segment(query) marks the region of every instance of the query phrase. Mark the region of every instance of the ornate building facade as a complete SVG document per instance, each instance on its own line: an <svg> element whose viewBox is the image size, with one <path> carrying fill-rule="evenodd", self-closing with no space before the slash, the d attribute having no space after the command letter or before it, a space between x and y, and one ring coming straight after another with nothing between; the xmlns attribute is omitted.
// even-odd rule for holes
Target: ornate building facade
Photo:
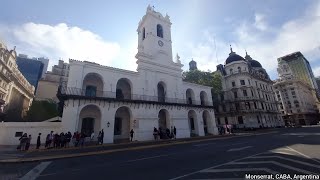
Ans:
<svg viewBox="0 0 320 180"><path fill-rule="evenodd" d="M228 124L234 125L237 128L250 128L273 127L283 126L283 122L279 112L272 85L274 83L270 79L266 71L258 61L254 60L246 53L245 59L242 57L235 53L231 47L231 52L225 62L225 66L221 64L217 66L218 73L220 72L222 79L222 93L219 98L219 104L216 115L217 124L221 125Z"/></svg>
<svg viewBox="0 0 320 180"><path fill-rule="evenodd" d="M17 55L15 49L11 50L8 50L4 43L0 41L0 106L1 120L8 121L17 121L21 120L23 116L25 116L27 111L31 105L34 95L33 95L35 88L27 80L22 74L19 70L16 63L16 59Z"/></svg>
<svg viewBox="0 0 320 180"><path fill-rule="evenodd" d="M65 131L80 131L87 134L93 131L97 134L102 129L104 129L105 142L110 143L129 139L129 130L134 129L134 140L151 140L153 137L153 128L170 129L175 126L177 130L177 138L196 136L203 136L207 134L217 134L214 112L211 99L211 88L206 86L189 83L182 81L182 65L178 56L173 62L172 51L171 26L169 15L164 16L149 6L145 14L139 23L138 30L138 52L136 55L138 67L136 71L131 71L104 66L92 62L72 60L69 61L70 66L68 82L66 88L61 88L58 95L60 99L64 104L62 124Z"/></svg>
<svg viewBox="0 0 320 180"><path fill-rule="evenodd" d="M280 101L279 108L281 112L286 125L313 125L319 123L319 112L317 106L316 90L311 85L311 83L307 83L303 78L297 78L291 67L287 62L283 61L279 61L278 68L279 79L275 81L274 87L276 95L277 100Z"/></svg>

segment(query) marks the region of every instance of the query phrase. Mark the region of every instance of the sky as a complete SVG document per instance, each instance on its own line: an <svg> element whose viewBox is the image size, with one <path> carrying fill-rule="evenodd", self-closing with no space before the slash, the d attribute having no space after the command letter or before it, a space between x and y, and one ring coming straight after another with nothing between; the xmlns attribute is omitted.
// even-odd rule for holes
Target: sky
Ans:
<svg viewBox="0 0 320 180"><path fill-rule="evenodd" d="M235 52L244 57L246 50L253 59L258 60L267 71L272 79L277 79L277 58L300 50L311 64L315 76L320 76L320 0L270 0L266 1L244 0L155 0L124 1L120 0L115 1L97 0L93 1L63 0L48 1L38 0L23 1L19 0L2 0L1 6L10 8L2 8L0 12L0 40L4 41L11 50L15 45L17 53L26 54L32 57L46 57L50 59L49 68L62 59L68 62L69 58L74 59L91 61L101 64L131 70L136 70L136 58L138 37L137 32L138 23L145 13L148 5L154 6L155 10L163 14L168 14L172 23L171 32L174 56L178 53L184 66L183 70L188 70L188 63L193 59L198 63L198 69L216 71L216 65L224 63L230 52L229 45L231 44Z"/></svg>

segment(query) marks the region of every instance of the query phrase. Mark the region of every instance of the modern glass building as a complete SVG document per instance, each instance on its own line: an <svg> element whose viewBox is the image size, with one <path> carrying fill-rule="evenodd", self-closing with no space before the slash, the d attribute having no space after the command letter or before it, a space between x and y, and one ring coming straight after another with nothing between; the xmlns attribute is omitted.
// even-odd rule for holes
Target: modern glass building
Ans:
<svg viewBox="0 0 320 180"><path fill-rule="evenodd" d="M43 67L44 69L44 64L40 61L28 58L24 56L18 56L16 61L18 66L18 68L23 75L29 82L29 83L35 87L35 91L33 92L37 92L36 91L38 84L39 79L42 77Z"/></svg>
<svg viewBox="0 0 320 180"><path fill-rule="evenodd" d="M278 64L280 65L285 62L288 64L292 72L295 77L310 85L317 93L317 94L319 98L320 92L319 94L319 89L317 84L313 73L309 62L303 55L301 52L295 52L279 58L278 59Z"/></svg>

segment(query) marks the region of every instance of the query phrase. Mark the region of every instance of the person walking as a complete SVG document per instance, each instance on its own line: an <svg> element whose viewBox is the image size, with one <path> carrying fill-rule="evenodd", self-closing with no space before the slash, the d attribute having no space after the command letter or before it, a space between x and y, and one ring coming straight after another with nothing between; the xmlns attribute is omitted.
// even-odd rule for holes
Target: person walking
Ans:
<svg viewBox="0 0 320 180"><path fill-rule="evenodd" d="M175 125L173 129L174 137L176 140L176 136L177 130L176 132L176 128Z"/></svg>
<svg viewBox="0 0 320 180"><path fill-rule="evenodd" d="M41 134L42 133L39 133L37 138L37 142L36 149L40 149L39 148L41 145L41 136L40 138Z"/></svg>
<svg viewBox="0 0 320 180"><path fill-rule="evenodd" d="M32 137L31 139L31 135L29 135L29 136L26 140L25 150L27 151L29 149Z"/></svg>
<svg viewBox="0 0 320 180"><path fill-rule="evenodd" d="M133 129L131 129L130 134L130 140L132 143L134 133Z"/></svg>
<svg viewBox="0 0 320 180"><path fill-rule="evenodd" d="M103 144L104 134L104 130L102 128L101 135L101 144Z"/></svg>
<svg viewBox="0 0 320 180"><path fill-rule="evenodd" d="M153 133L154 139L155 140L159 139L157 138L158 136L158 132L157 128L154 127Z"/></svg>
<svg viewBox="0 0 320 180"><path fill-rule="evenodd" d="M26 149L25 148L27 140L28 136L27 138L27 133L24 133L23 136L22 136L19 138L20 142L20 148L19 147L16 149L20 149L22 151Z"/></svg>

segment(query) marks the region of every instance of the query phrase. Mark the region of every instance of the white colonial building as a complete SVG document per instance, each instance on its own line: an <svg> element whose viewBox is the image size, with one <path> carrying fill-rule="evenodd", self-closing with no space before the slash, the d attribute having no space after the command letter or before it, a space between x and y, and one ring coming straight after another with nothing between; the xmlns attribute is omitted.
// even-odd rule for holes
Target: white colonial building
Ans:
<svg viewBox="0 0 320 180"><path fill-rule="evenodd" d="M67 88L61 88L58 95L64 103L62 122L63 131L76 131L83 132L87 134L93 131L97 135L100 130L104 129L104 141L107 143L112 143L119 140L128 140L131 128L135 131L134 140L140 141L153 139L153 128L170 129L175 126L177 130L177 138L189 137L194 135L199 136L203 136L207 134L217 134L214 111L212 106L211 89L210 87L189 83L182 81L182 65L178 56L174 63L172 53L171 23L168 15L164 16L149 6L145 14L139 23L138 30L138 52L136 55L138 67L136 71L131 71L105 66L90 62L84 61L79 61L70 59L69 63L70 67Z"/></svg>
<svg viewBox="0 0 320 180"><path fill-rule="evenodd" d="M220 104L217 109L217 123L221 125L230 124L238 128L250 128L269 127L284 126L283 121L280 114L272 85L273 85L273 81L271 81L266 71L258 61L254 60L247 54L244 58L233 52L231 47L231 52L225 62L225 65L218 65L217 70L221 73L222 87L223 92L219 98Z"/></svg>

